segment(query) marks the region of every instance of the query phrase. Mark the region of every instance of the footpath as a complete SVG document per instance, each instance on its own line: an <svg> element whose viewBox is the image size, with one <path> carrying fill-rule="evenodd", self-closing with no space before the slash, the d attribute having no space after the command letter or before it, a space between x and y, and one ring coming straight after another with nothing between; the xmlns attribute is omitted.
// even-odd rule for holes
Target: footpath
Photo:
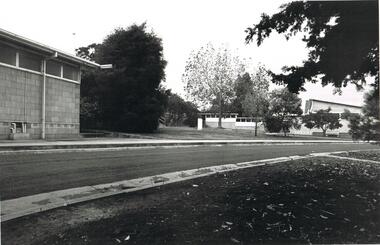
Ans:
<svg viewBox="0 0 380 245"><path fill-rule="evenodd" d="M0 152L21 151L51 150L64 149L85 149L108 148L123 148L146 147L172 147L189 146L212 145L227 145L232 144L237 145L242 144L246 145L265 144L318 144L322 143L341 144L364 143L362 142L355 142L348 140L311 140L313 139L305 140L277 140L267 139L249 140L245 139L237 140L222 139L214 140L182 140L160 139L147 139L125 138L93 138L89 139L80 139L68 140L52 141L36 140L14 141L6 140L0 141Z"/></svg>

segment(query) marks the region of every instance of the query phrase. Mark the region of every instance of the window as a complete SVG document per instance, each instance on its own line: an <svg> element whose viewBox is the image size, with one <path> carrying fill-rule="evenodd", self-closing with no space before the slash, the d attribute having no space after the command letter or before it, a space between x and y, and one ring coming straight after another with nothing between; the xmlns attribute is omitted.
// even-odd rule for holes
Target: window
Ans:
<svg viewBox="0 0 380 245"><path fill-rule="evenodd" d="M46 73L52 75L59 77L61 77L61 64L55 61L48 60L46 63Z"/></svg>
<svg viewBox="0 0 380 245"><path fill-rule="evenodd" d="M11 65L16 65L16 49L15 49L11 47L0 43L0 62Z"/></svg>
<svg viewBox="0 0 380 245"><path fill-rule="evenodd" d="M77 81L79 80L79 68L78 68L64 64L63 65L63 78L64 78Z"/></svg>
<svg viewBox="0 0 380 245"><path fill-rule="evenodd" d="M40 72L41 72L41 70L42 58L34 54L29 53L24 51L19 51L19 67L35 71Z"/></svg>

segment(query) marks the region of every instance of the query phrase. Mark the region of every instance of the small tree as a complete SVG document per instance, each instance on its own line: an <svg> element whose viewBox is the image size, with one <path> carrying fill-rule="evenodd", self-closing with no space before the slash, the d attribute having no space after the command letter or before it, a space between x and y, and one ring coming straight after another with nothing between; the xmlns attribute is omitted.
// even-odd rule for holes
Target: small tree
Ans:
<svg viewBox="0 0 380 245"><path fill-rule="evenodd" d="M302 113L301 104L301 100L296 94L289 92L288 88L284 88L275 90L270 93L269 104L269 111L265 118L265 125L268 131L272 132L276 129L281 128L285 136L289 132L291 128L299 129L301 125L298 118ZM275 120L276 123L272 123L271 120ZM275 126L274 128L270 128L270 126Z"/></svg>
<svg viewBox="0 0 380 245"><path fill-rule="evenodd" d="M245 115L255 117L255 136L257 136L257 127L258 121L264 117L268 110L269 105L268 100L269 81L266 70L262 67L259 67L253 77L251 88L251 90L247 90L243 100L242 105L243 111Z"/></svg>
<svg viewBox="0 0 380 245"><path fill-rule="evenodd" d="M310 129L315 128L321 129L323 133L323 136L326 136L326 132L328 129L332 130L337 129L343 126L340 122L339 119L339 114L334 113L330 113L331 109L332 108L329 108L325 110L323 109L317 111L317 112L306 115L302 118L302 122L304 123L306 127Z"/></svg>
<svg viewBox="0 0 380 245"><path fill-rule="evenodd" d="M231 102L234 97L234 90L233 92L234 83L237 77L244 69L244 68L237 56L233 56L227 48L214 48L210 43L196 52L193 52L190 56L186 64L185 71L182 77L184 83L188 98L197 105L204 108L210 106L213 100L218 100L219 118L218 127L221 127L221 121L223 110L223 104Z"/></svg>
<svg viewBox="0 0 380 245"><path fill-rule="evenodd" d="M351 113L347 110L344 110L346 111L342 114L342 118L348 120L349 122L349 133L351 136L353 140L360 140L360 139L368 141L371 140L380 140L379 134L380 130L380 122L375 120L374 118L367 115L362 115L355 113Z"/></svg>
<svg viewBox="0 0 380 245"><path fill-rule="evenodd" d="M245 114L254 117L255 123L255 136L257 136L257 125L259 120L262 120L268 109L268 101L265 94L261 93L257 93L253 92L254 93L248 93L245 97L244 101L243 102L243 109Z"/></svg>

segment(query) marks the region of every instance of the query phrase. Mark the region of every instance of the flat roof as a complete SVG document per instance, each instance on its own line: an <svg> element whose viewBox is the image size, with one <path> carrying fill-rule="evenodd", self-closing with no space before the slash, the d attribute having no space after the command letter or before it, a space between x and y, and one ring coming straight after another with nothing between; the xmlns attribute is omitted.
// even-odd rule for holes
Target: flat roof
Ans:
<svg viewBox="0 0 380 245"><path fill-rule="evenodd" d="M315 99L309 99L309 101L313 101L325 103L332 104L340 105L345 106L360 108L362 108L362 106L353 105L341 103L334 102L321 100Z"/></svg>
<svg viewBox="0 0 380 245"><path fill-rule="evenodd" d="M58 57L71 61L77 64L83 65L96 68L100 67L100 65L96 63L67 53L51 47L32 40L13 33L0 28L0 38L2 38L8 41L16 43L30 48L36 50L44 52L53 55L56 53L58 54Z"/></svg>

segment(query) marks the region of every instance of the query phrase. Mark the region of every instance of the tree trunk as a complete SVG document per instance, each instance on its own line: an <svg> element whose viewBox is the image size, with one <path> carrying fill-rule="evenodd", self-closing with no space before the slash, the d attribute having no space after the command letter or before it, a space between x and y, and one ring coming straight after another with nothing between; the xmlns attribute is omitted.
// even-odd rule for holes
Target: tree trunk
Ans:
<svg viewBox="0 0 380 245"><path fill-rule="evenodd" d="M257 123L257 117L255 117L255 136L257 136L257 125L258 121Z"/></svg>
<svg viewBox="0 0 380 245"><path fill-rule="evenodd" d="M219 93L219 117L218 124L218 128L222 128L222 102L221 93Z"/></svg>

